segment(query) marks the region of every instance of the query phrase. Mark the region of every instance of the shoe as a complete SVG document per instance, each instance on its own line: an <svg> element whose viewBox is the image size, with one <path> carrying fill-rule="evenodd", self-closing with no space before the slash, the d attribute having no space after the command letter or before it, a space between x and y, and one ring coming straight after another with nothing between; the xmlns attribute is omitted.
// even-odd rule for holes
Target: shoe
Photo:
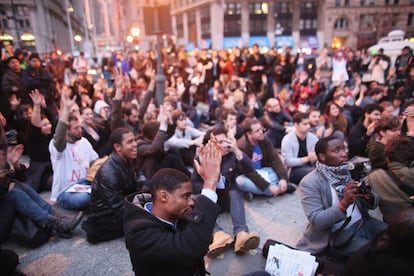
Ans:
<svg viewBox="0 0 414 276"><path fill-rule="evenodd" d="M69 221L65 218L59 217L57 217L53 215L48 215L47 220L48 218L48 225L55 230L55 231L59 236L63 238L68 239L72 237L72 232L80 222L83 216L83 212L81 211Z"/></svg>
<svg viewBox="0 0 414 276"><path fill-rule="evenodd" d="M253 194L250 192L244 192L243 195L244 199L249 202L251 202L253 199Z"/></svg>
<svg viewBox="0 0 414 276"><path fill-rule="evenodd" d="M212 242L209 246L209 250L206 256L213 259L216 258L224 252L224 250L228 248L234 241L233 237L227 233L221 230L215 233L214 233Z"/></svg>
<svg viewBox="0 0 414 276"><path fill-rule="evenodd" d="M236 235L236 239L234 249L235 254L240 255L247 253L250 250L255 249L259 246L260 240L260 236L255 232L251 232L241 231Z"/></svg>
<svg viewBox="0 0 414 276"><path fill-rule="evenodd" d="M289 193L290 194L295 192L297 188L297 186L292 183L289 182L287 186L286 194L287 193Z"/></svg>
<svg viewBox="0 0 414 276"><path fill-rule="evenodd" d="M82 219L84 215L84 213L85 212L81 211L77 213L72 219L70 223L71 226L71 230L74 230L80 222Z"/></svg>

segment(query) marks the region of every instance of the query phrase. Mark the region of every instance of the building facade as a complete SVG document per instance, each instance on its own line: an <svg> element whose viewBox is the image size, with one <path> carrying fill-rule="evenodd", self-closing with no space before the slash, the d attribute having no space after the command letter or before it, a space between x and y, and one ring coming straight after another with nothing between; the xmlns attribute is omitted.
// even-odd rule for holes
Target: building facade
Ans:
<svg viewBox="0 0 414 276"><path fill-rule="evenodd" d="M414 36L414 0L281 0L268 1L246 0L239 1L231 0L180 0L171 2L171 11L174 33L177 38L178 45L193 45L200 48L228 48L236 46L250 46L254 43L258 43L262 47L271 47L314 48L331 47L336 48L343 47L362 48L374 44L380 37L384 36L391 30L400 29L406 32L409 37Z"/></svg>
<svg viewBox="0 0 414 276"><path fill-rule="evenodd" d="M59 49L71 54L73 45L74 50L78 50L83 46L80 43L87 33L87 28L85 22L83 1L73 1L45 0L0 0L0 41L3 45L12 44L16 47L25 47L32 51L36 51L40 53L45 53ZM81 41L73 40L76 35Z"/></svg>

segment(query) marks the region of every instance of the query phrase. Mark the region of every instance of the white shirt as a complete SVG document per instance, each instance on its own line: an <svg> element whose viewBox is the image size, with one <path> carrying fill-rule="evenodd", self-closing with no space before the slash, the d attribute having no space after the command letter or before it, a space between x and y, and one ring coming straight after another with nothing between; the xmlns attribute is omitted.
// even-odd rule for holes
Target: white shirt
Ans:
<svg viewBox="0 0 414 276"><path fill-rule="evenodd" d="M98 154L95 152L90 143L86 138L83 137L74 143L66 143L66 146L63 152L58 152L53 143L53 138L49 144L49 149L53 171L53 182L51 192L51 200L56 201L57 198L63 190L82 179L85 179L89 170L91 162L98 158Z"/></svg>

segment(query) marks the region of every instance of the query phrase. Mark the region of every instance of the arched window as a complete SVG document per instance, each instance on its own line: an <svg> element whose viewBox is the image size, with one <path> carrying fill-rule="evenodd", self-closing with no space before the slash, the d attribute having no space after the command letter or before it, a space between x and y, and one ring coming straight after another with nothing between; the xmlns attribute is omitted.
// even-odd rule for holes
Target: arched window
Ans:
<svg viewBox="0 0 414 276"><path fill-rule="evenodd" d="M340 18L337 20L336 21L334 26L335 30L347 30L348 28L348 20L345 18Z"/></svg>

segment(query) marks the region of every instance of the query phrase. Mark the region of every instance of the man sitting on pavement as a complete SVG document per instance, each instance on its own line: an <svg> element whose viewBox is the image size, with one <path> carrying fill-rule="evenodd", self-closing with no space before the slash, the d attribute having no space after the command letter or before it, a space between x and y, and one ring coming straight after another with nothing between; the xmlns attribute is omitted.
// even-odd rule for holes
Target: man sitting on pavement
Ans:
<svg viewBox="0 0 414 276"><path fill-rule="evenodd" d="M315 145L318 140L317 136L310 132L310 125L309 114L305 113L298 113L295 114L293 119L295 130L290 132L283 138L281 146L281 152L286 164L290 170L289 175L289 181L299 185L300 180L308 173L314 169L314 163L317 159L316 155L314 151Z"/></svg>
<svg viewBox="0 0 414 276"><path fill-rule="evenodd" d="M89 218L81 225L87 234L87 239L91 244L114 239L123 236L123 226L124 200L125 196L141 190L143 183L139 183L137 175L134 171L134 161L137 156L137 142L134 134L132 130L123 127L115 129L111 134L110 139L113 149L111 156L105 161L99 169L92 183L92 188Z"/></svg>
<svg viewBox="0 0 414 276"><path fill-rule="evenodd" d="M374 134L377 124L381 118L382 107L377 104L367 104L363 109L364 116L358 120L356 124L352 126L348 138L349 142L349 157L360 156L367 157L367 153L366 151L367 145L371 138Z"/></svg>
<svg viewBox="0 0 414 276"><path fill-rule="evenodd" d="M125 214L124 225L126 242L135 274L144 276L163 275L206 275L203 257L207 251L215 221L220 211L217 201L216 186L220 175L221 151L216 142L211 141L204 147L200 147L199 162L195 162L195 168L203 180L201 195L194 200L192 196L193 191L191 183L186 175L174 169L160 169L151 179L151 195L147 193L139 193L128 196L125 205Z"/></svg>
<svg viewBox="0 0 414 276"><path fill-rule="evenodd" d="M205 136L204 144L206 144L211 134L215 137L222 150L223 157L221 163L221 167L220 171L224 180L225 184L218 187L219 203L224 211L229 209L233 224L233 233L235 237L234 252L237 254L243 254L259 246L260 238L257 232L249 232L246 221L243 197L243 193L238 187L236 181L236 177L243 174L249 177L253 174L257 174L249 158L238 148L234 134L228 134L227 130L223 128L213 128L208 131ZM209 247L208 257L215 258L222 254L226 248L233 243L234 239L231 235L223 231L221 227L216 223L214 230L213 240ZM202 189L202 178L197 171L193 171L192 178L193 189L195 194L199 194Z"/></svg>
<svg viewBox="0 0 414 276"><path fill-rule="evenodd" d="M265 130L261 124L260 121L255 118L246 118L242 124L244 135L238 142L238 146L244 153L250 157L254 167L258 173L257 177L255 177L253 181L244 175L241 175L236 178L237 183L240 189L249 195L248 199L251 198L253 194L258 195L277 196L286 192L294 192L297 188L292 184L288 184L287 179L287 173L284 165L278 154L275 150L269 139L265 135Z"/></svg>
<svg viewBox="0 0 414 276"><path fill-rule="evenodd" d="M77 98L70 99L70 89L66 86L62 87L61 106L61 111L54 137L49 144L49 148L53 171L53 182L51 190L51 201L57 201L62 208L72 210L82 210L89 207L90 197L88 190L90 186L81 184L85 179L92 162L98 158L98 154L94 151L92 146L86 138L82 137L82 125L78 116L74 115L70 115L70 111ZM71 193L70 189L76 189Z"/></svg>
<svg viewBox="0 0 414 276"><path fill-rule="evenodd" d="M385 147L385 153L388 165L388 169L380 169L372 171L366 178L367 182L375 192L377 192L380 198L379 206L386 222L391 222L394 217L401 211L409 208L413 208L414 198L414 142L410 137L402 137L390 141Z"/></svg>
<svg viewBox="0 0 414 276"><path fill-rule="evenodd" d="M373 239L387 227L384 222L371 218L368 213L368 209L375 209L378 204L378 196L367 188L363 190L358 186L358 181L352 180L350 175L346 148L343 137L334 135L320 139L315 147L317 156L316 169L303 178L299 186L299 193L303 209L309 221L303 237L297 244L297 248L316 254L323 253L337 257L345 258ZM340 241L340 234L348 237Z"/></svg>

